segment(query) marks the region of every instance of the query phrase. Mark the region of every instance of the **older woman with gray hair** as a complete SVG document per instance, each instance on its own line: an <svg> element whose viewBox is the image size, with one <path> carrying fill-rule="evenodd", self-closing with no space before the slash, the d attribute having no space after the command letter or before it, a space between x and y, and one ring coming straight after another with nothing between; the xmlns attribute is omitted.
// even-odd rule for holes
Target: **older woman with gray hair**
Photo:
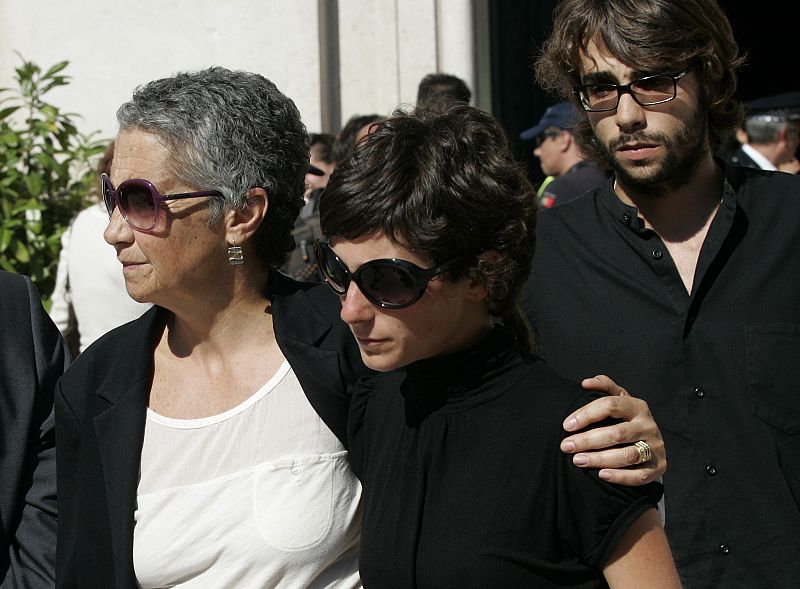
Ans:
<svg viewBox="0 0 800 589"><path fill-rule="evenodd" d="M156 306L142 317L104 336L82 354L56 391L59 475L58 587L360 587L357 566L360 486L349 469L343 444L348 385L365 371L344 324L336 320L338 302L321 287L297 283L276 272L293 248L292 227L301 207L308 156L307 134L294 103L261 75L215 68L183 74L145 84L118 112L119 131L111 174L102 176L104 199L111 218L104 237L116 250L130 296Z"/></svg>

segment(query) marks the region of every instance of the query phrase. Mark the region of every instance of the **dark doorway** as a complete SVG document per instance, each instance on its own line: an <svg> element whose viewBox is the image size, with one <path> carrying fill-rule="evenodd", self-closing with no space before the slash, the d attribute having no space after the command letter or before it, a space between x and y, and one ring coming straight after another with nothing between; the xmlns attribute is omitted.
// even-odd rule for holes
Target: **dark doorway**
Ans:
<svg viewBox="0 0 800 589"><path fill-rule="evenodd" d="M727 13L741 50L747 54L747 62L740 72L739 79L739 94L741 99L745 101L778 93L800 90L800 80L794 72L794 61L798 53L796 18L789 15L786 3L768 0L755 5L734 0L720 0L720 4Z"/></svg>
<svg viewBox="0 0 800 589"><path fill-rule="evenodd" d="M533 181L538 184L543 178L541 171L531 152L533 146L528 142L522 142L519 138L519 133L534 125L547 107L556 101L547 95L535 84L532 67L533 58L541 44L550 32L551 16L555 0L490 0L489 7L492 87L492 112L506 128L518 159L525 163Z"/></svg>

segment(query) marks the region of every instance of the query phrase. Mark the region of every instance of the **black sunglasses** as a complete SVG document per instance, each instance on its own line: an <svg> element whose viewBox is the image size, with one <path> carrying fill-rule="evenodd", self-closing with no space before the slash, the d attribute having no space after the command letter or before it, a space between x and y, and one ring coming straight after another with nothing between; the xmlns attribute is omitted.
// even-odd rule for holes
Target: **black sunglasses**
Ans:
<svg viewBox="0 0 800 589"><path fill-rule="evenodd" d="M325 281L336 294L342 296L346 294L351 281L355 283L366 298L382 308L397 309L409 307L422 297L429 282L456 262L456 259L427 270L407 261L398 259L377 259L366 262L353 272L340 260L327 242L317 240L314 246L315 254L320 271Z"/></svg>
<svg viewBox="0 0 800 589"><path fill-rule="evenodd" d="M142 179L129 179L124 181L115 189L107 174L103 173L101 177L103 200L110 218L115 208L119 207L121 214L130 226L141 231L150 231L157 225L162 209L162 205L164 201L209 196L224 196L221 192L214 190L162 195L150 181Z"/></svg>
<svg viewBox="0 0 800 589"><path fill-rule="evenodd" d="M546 139L551 138L558 137L564 131L560 130L549 130L541 133L534 138L534 143L536 148L540 147Z"/></svg>

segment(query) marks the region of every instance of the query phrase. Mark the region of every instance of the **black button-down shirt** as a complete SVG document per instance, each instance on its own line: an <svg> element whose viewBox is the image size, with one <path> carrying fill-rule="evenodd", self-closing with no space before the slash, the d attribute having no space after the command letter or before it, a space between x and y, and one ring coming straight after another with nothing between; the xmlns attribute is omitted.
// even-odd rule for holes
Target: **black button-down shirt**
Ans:
<svg viewBox="0 0 800 589"><path fill-rule="evenodd" d="M686 290L667 247L655 232L645 227L635 208L623 204L614 194L611 182L590 194L540 214L534 272L523 293L523 308L534 326L542 354L552 366L574 380L603 373L648 402L665 438L668 463L665 485L666 529L678 568L688 588L771 588L800 587L800 176L735 167L727 169L723 199L700 252L691 295Z"/></svg>

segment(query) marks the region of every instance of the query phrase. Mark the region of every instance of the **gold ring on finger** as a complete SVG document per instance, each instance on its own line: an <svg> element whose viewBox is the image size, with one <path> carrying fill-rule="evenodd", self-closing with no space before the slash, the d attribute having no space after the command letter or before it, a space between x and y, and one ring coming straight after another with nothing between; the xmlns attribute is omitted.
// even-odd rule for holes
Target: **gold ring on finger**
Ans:
<svg viewBox="0 0 800 589"><path fill-rule="evenodd" d="M646 441L640 440L635 443L634 446L636 449L638 454L638 458L637 465L648 461L652 458L652 453L651 448Z"/></svg>

